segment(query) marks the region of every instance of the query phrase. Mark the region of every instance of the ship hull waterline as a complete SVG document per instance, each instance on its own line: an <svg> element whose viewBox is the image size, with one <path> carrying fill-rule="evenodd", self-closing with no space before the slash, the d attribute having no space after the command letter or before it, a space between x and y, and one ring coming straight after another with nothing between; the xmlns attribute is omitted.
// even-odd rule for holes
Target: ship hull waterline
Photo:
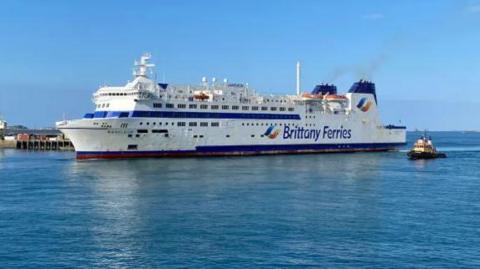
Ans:
<svg viewBox="0 0 480 269"><path fill-rule="evenodd" d="M76 151L76 160L101 159L126 159L149 158L169 158L192 157L211 157L234 156L248 156L271 155L309 154L371 152L376 152L397 151L399 147L404 146L406 143L379 143L375 144L325 144L303 145L284 145L232 146L218 146L198 147L194 150L146 151Z"/></svg>

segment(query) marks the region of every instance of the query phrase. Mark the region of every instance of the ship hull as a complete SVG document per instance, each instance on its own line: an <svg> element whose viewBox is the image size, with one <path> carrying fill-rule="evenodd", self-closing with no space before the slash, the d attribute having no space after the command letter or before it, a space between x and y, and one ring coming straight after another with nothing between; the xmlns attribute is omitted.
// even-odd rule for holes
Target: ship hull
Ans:
<svg viewBox="0 0 480 269"><path fill-rule="evenodd" d="M373 126L367 126L357 121L344 122L339 125L338 120L327 121L312 128L298 129L294 134L292 124L284 125L277 124L265 126L255 124L247 126L238 121L233 123L221 122L221 127L179 127L175 125L168 128L164 126L161 132L153 132L160 129L151 126L153 119L131 119L76 120L68 123L68 127L58 127L71 140L75 148L77 159L111 159L206 156L239 156L289 154L367 152L390 151L397 149L405 144L405 128L380 128ZM139 126L136 128L117 128L126 122L131 126ZM104 123L105 128L91 127L103 125L95 123ZM143 127L148 121L150 128ZM331 133L342 133L335 135ZM271 134L267 134L269 129Z"/></svg>

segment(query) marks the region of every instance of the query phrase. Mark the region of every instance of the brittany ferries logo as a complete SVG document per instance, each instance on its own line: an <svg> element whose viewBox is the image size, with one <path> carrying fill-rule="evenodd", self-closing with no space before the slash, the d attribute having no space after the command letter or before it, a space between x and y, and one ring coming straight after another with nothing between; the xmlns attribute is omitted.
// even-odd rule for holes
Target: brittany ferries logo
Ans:
<svg viewBox="0 0 480 269"><path fill-rule="evenodd" d="M365 102L367 101L367 97L366 99L365 97L361 99L357 105L357 109L358 107L361 111L366 112L369 110L372 104L372 102L371 101Z"/></svg>
<svg viewBox="0 0 480 269"><path fill-rule="evenodd" d="M266 136L270 138L270 139L274 139L280 134L280 130L279 129L275 130L274 131L275 127L276 126L270 126L266 131L264 134Z"/></svg>
<svg viewBox="0 0 480 269"><path fill-rule="evenodd" d="M296 127L292 127L285 125L283 128L283 134L282 138L286 140L295 139L301 139L312 140L316 142L319 140L343 139L347 140L352 138L352 130L340 126L340 128L332 128L329 126L323 126L323 128L317 129L313 129L295 126ZM276 129L275 126L270 126L263 135L271 139L275 139L281 132L280 128Z"/></svg>

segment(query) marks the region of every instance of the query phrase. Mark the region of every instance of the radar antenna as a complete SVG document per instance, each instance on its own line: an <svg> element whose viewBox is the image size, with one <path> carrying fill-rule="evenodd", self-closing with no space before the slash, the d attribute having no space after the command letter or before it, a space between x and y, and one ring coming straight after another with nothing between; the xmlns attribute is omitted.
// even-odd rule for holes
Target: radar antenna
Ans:
<svg viewBox="0 0 480 269"><path fill-rule="evenodd" d="M144 53L141 57L139 62L137 61L134 62L135 68L133 74L135 77L139 77L139 76L148 78L148 76L149 70L151 74L152 73L151 70L154 66L155 68L155 64L149 63L149 62L151 58L151 54L149 53Z"/></svg>

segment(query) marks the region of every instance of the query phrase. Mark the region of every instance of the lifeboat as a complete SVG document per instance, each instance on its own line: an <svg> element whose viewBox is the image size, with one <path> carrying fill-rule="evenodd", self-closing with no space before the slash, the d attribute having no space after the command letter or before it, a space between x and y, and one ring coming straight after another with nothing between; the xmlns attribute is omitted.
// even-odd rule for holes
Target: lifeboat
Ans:
<svg viewBox="0 0 480 269"><path fill-rule="evenodd" d="M347 99L347 97L342 95L327 95L323 97L324 100L331 101L343 101Z"/></svg>
<svg viewBox="0 0 480 269"><path fill-rule="evenodd" d="M322 99L322 95L320 94L321 95L307 93L303 93L301 96L302 98L307 99Z"/></svg>
<svg viewBox="0 0 480 269"><path fill-rule="evenodd" d="M195 94L194 97L195 99L200 100L202 101L207 100L211 97L210 96L202 92L201 93Z"/></svg>

